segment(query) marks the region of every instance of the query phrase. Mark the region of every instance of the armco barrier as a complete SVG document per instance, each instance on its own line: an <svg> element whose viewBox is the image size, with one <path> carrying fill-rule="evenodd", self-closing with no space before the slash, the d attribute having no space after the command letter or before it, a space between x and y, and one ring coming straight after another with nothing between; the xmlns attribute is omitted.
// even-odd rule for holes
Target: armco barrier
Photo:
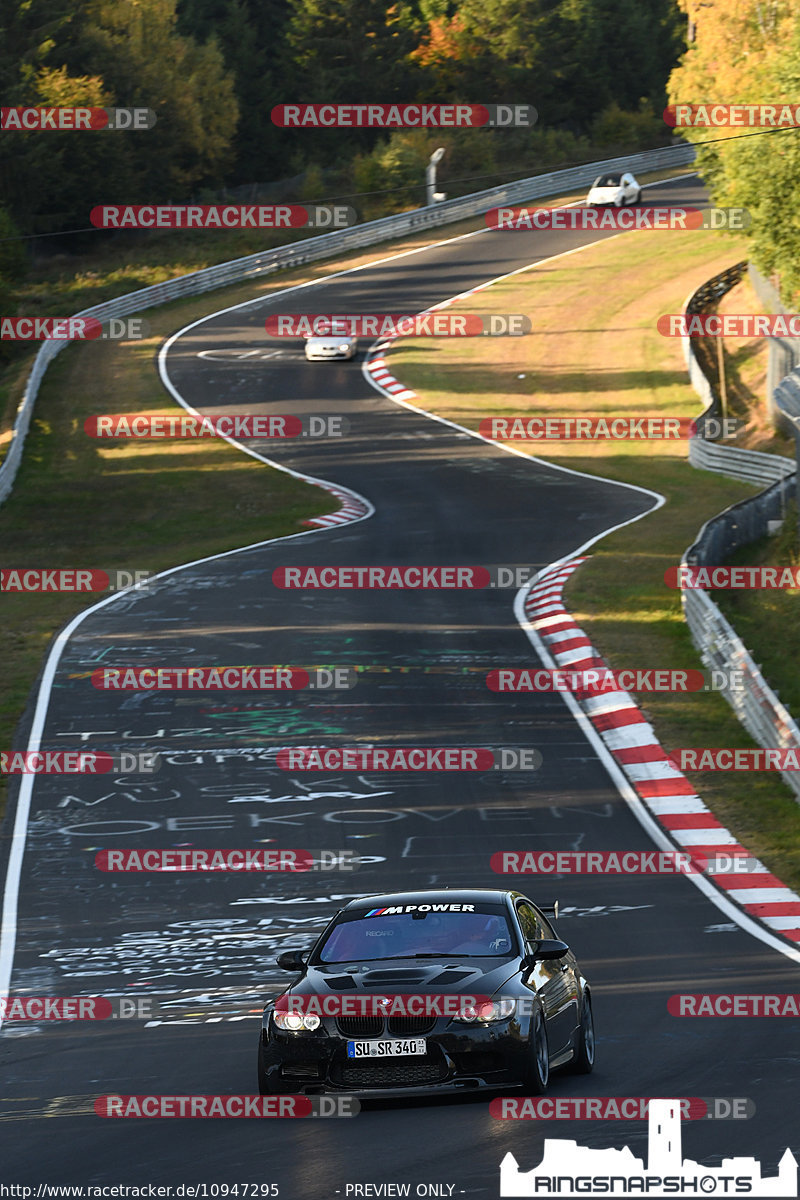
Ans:
<svg viewBox="0 0 800 1200"><path fill-rule="evenodd" d="M691 437L689 444L689 461L693 466L749 482L766 485L791 475L794 471L794 464L788 459L775 455L723 445L698 437ZM708 312L727 291L739 283L748 265L744 261L734 265L705 283L690 296L683 308L686 313ZM695 355L692 337L682 336L684 355L691 383L705 405L702 416L719 418L723 415L720 400L710 382L703 372Z"/></svg>
<svg viewBox="0 0 800 1200"><path fill-rule="evenodd" d="M738 548L767 534L768 521L784 517L795 486L795 466L790 459L706 442L699 437L690 439L689 459L692 465L756 483L772 483L766 490L732 506L705 523L695 542L685 553L681 562L693 566L721 564ZM681 597L684 616L702 660L707 668L741 672L742 688L723 687L722 692L741 723L761 747L800 748L800 728L768 684L737 633L705 590L683 587ZM742 278L746 264L740 263L705 284L687 301L686 312L702 311ZM683 339L690 379L706 405L703 415L719 417L721 412L718 396L702 371L688 337ZM791 376L776 389L800 417L800 380ZM790 789L800 800L800 772L780 772Z"/></svg>
<svg viewBox="0 0 800 1200"><path fill-rule="evenodd" d="M612 170L649 171L689 165L695 158L694 146L683 144L569 168L520 180L420 209L393 215L346 229L324 234L218 265L127 294L74 315L105 319L130 315L181 297L203 294L208 291L353 250L481 214L492 207L520 203L589 186L599 173ZM41 379L53 358L70 343L66 341L50 341L43 343L27 381L24 395L18 409L7 454L0 468L0 504L9 496L23 452L24 443Z"/></svg>

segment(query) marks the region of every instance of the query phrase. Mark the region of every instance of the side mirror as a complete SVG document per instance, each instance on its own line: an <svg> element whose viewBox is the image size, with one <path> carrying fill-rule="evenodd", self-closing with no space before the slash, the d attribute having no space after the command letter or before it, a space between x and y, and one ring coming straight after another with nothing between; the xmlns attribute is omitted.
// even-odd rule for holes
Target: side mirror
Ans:
<svg viewBox="0 0 800 1200"><path fill-rule="evenodd" d="M287 971L297 971L305 969L306 964L303 955L297 951L287 951L279 956L276 961L276 965L280 968Z"/></svg>
<svg viewBox="0 0 800 1200"><path fill-rule="evenodd" d="M526 957L525 961L526 965L532 965L539 961L547 961L561 958L570 952L567 944L560 940L552 939L542 939L536 943L534 948Z"/></svg>

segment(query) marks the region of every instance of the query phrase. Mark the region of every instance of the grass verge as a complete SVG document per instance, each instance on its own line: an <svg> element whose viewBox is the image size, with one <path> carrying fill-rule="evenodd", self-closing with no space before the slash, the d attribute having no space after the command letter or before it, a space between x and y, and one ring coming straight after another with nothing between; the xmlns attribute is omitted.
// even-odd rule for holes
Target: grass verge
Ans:
<svg viewBox="0 0 800 1200"><path fill-rule="evenodd" d="M469 311L531 314L534 335L516 339L397 343L391 357L392 373L419 393L423 408L476 430L482 417L498 415L695 416L699 403L688 382L679 340L662 337L654 328L659 314L680 311L688 292L747 253L742 240L701 232L683 234L636 232L595 244L580 253L545 263L469 298ZM657 490L667 501L652 515L602 540L567 586L567 605L613 667L702 667L682 617L678 593L666 589L663 571L677 563L705 520L758 489L688 466L685 442L514 443L518 448L549 462ZM800 888L800 808L776 774L692 773L688 777L719 819L791 887ZM709 693L640 695L641 707L666 748L753 745L722 697ZM750 386L763 368L752 346L729 350L730 363ZM757 443L751 427L746 433L750 445Z"/></svg>
<svg viewBox="0 0 800 1200"><path fill-rule="evenodd" d="M473 218L397 241L382 243L355 255L327 260L146 311L152 338L138 343L93 342L69 346L50 366L41 387L23 461L11 496L0 508L0 535L4 565L54 568L83 566L154 571L301 529L303 520L339 507L326 493L258 463L225 444L146 443L106 447L83 438L83 419L100 411L153 412L169 407L153 365L159 343L178 328L206 314L285 287L483 228L482 218ZM289 235L222 231L218 236L146 234L138 243L126 238L126 265L120 266L120 244L108 244L91 256L54 256L34 270L18 295L21 315L62 316L132 290L281 243ZM10 746L47 646L54 633L98 597L4 593L0 601L7 631L0 695L0 746ZM0 378L0 460L7 446L14 417L37 348L6 367ZM682 168L642 176L653 181L685 173ZM0 775L0 817L5 805L5 781ZM551 205L578 198L572 194L547 200Z"/></svg>

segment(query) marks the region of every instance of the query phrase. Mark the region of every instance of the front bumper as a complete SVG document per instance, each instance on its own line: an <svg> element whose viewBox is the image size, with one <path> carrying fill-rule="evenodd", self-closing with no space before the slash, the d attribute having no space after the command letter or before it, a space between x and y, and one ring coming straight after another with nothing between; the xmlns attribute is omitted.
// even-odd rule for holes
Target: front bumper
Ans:
<svg viewBox="0 0 800 1200"><path fill-rule="evenodd" d="M306 352L306 357L308 361L329 360L348 360L355 356L355 351L352 347L346 351L342 351L337 348L316 348Z"/></svg>
<svg viewBox="0 0 800 1200"><path fill-rule="evenodd" d="M267 1026L262 1029L262 1063L273 1091L295 1094L343 1093L365 1097L428 1095L517 1086L521 1083L528 1056L527 1030L513 1019L490 1026L456 1026L448 1019L436 1021L433 1030L419 1034L427 1039L427 1053L423 1056L356 1060L347 1058L347 1043L350 1039L329 1022L313 1033L289 1033ZM387 1033L381 1036L412 1036Z"/></svg>

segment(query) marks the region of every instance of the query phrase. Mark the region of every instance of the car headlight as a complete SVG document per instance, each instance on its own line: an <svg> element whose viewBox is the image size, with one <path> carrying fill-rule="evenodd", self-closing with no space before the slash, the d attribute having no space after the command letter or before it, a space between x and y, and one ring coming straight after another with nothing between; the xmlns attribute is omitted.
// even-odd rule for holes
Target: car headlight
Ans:
<svg viewBox="0 0 800 1200"><path fill-rule="evenodd" d="M315 1031L320 1025L320 1017L313 1013L304 1014L296 1011L273 1011L273 1019L278 1029L294 1032L307 1031Z"/></svg>
<svg viewBox="0 0 800 1200"><path fill-rule="evenodd" d="M508 1019L515 1013L516 1003L514 999L502 999L478 1004L467 1004L463 1006L454 1020L461 1023L470 1024L486 1024Z"/></svg>
<svg viewBox="0 0 800 1200"><path fill-rule="evenodd" d="M350 347L349 343L344 343L339 345L339 350L344 353L349 352Z"/></svg>

